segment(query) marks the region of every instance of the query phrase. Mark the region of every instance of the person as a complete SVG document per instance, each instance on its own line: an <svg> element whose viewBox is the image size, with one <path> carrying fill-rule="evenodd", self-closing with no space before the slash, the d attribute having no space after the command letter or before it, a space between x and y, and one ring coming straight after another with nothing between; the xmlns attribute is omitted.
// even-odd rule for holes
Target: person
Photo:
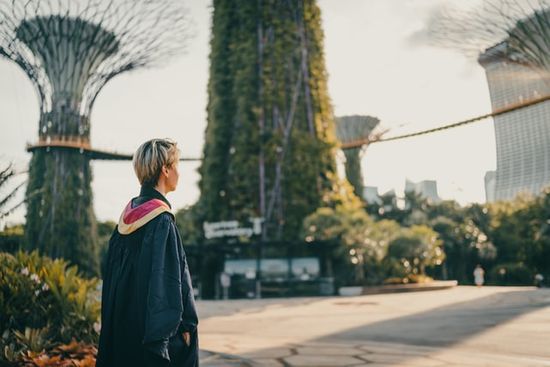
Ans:
<svg viewBox="0 0 550 367"><path fill-rule="evenodd" d="M543 286L544 276L542 274L538 273L537 273L534 278L535 282L535 286L539 288L541 288Z"/></svg>
<svg viewBox="0 0 550 367"><path fill-rule="evenodd" d="M484 283L484 271L480 264L478 264L475 269L473 273L474 277L474 281L477 287L481 287Z"/></svg>
<svg viewBox="0 0 550 367"><path fill-rule="evenodd" d="M133 156L134 169L141 186L140 194L127 204L110 239L103 279L101 307L101 326L96 367L121 367L125 366L142 367L173 366L190 367L199 365L198 334L197 330L198 320L190 274L180 236L166 194L175 190L178 183L179 150L175 142L167 139L153 139L142 144Z"/></svg>

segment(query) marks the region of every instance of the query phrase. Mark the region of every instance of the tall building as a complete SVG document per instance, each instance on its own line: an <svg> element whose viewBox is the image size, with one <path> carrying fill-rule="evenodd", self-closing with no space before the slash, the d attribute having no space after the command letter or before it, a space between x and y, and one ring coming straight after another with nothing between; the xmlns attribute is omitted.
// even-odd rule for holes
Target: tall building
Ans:
<svg viewBox="0 0 550 367"><path fill-rule="evenodd" d="M434 180L425 180L417 183L411 182L413 181L406 180L404 192L409 192L413 191L422 196L426 198L431 202L435 202L442 201L438 195L437 186L437 182Z"/></svg>
<svg viewBox="0 0 550 367"><path fill-rule="evenodd" d="M495 201L495 197L496 177L496 171L487 171L484 178L485 184L486 202L490 202Z"/></svg>
<svg viewBox="0 0 550 367"><path fill-rule="evenodd" d="M537 194L546 186L550 185L550 100L542 103L494 117L494 122L497 156L497 168L494 180L494 194L491 200L506 200L513 199L519 192L525 192ZM502 42L488 49L480 55L478 61L485 69L488 83L493 111L550 94L550 78L547 73L539 72L518 62L510 62L506 54L507 42Z"/></svg>
<svg viewBox="0 0 550 367"><path fill-rule="evenodd" d="M378 188L373 186L364 186L363 189L363 197L367 204L381 204L382 202L378 190Z"/></svg>

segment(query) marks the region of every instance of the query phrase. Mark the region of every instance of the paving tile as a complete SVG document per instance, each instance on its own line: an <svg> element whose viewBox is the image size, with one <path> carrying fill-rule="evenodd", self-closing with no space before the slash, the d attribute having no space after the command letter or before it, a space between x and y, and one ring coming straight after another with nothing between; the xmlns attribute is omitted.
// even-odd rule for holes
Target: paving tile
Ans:
<svg viewBox="0 0 550 367"><path fill-rule="evenodd" d="M285 358L284 359L285 362L294 367L309 366L321 367L326 366L334 367L343 366L356 366L365 365L365 362L352 357L346 356L332 356L310 355L297 355Z"/></svg>
<svg viewBox="0 0 550 367"><path fill-rule="evenodd" d="M327 347L317 347L308 346L304 347L300 347L295 349L299 355L343 355L352 356L357 355L362 353L362 351L358 349L349 347L333 347L335 346Z"/></svg>
<svg viewBox="0 0 550 367"><path fill-rule="evenodd" d="M359 357L370 362L391 364L396 365L394 364L409 366L416 366L435 367L444 365L444 362L440 360L437 360L426 357L413 356L407 355L409 356L394 354L395 355L387 354L364 354Z"/></svg>
<svg viewBox="0 0 550 367"><path fill-rule="evenodd" d="M252 352L247 352L242 354L243 357L252 359L265 358L278 358L285 357L293 355L293 351L289 348L274 348L270 349L259 350Z"/></svg>
<svg viewBox="0 0 550 367"><path fill-rule="evenodd" d="M268 367L283 367L284 365L280 362L274 359L266 359L260 358L253 361L259 365L257 366Z"/></svg>

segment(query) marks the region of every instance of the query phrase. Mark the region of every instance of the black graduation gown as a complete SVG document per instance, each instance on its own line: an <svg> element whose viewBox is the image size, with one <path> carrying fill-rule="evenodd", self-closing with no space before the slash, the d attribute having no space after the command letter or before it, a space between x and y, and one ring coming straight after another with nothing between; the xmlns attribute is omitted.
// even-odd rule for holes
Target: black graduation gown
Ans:
<svg viewBox="0 0 550 367"><path fill-rule="evenodd" d="M118 233L119 223L110 240L103 282L102 294L101 327L96 367L121 367L125 366L140 367L167 366L190 367L199 365L199 354L197 328L198 321L190 275L183 246L172 214L166 211L159 214L135 231L128 234ZM154 197L169 204L165 197L152 188L142 188L140 196L132 200L130 205L133 209ZM181 334L186 331L191 333L191 342L188 347Z"/></svg>

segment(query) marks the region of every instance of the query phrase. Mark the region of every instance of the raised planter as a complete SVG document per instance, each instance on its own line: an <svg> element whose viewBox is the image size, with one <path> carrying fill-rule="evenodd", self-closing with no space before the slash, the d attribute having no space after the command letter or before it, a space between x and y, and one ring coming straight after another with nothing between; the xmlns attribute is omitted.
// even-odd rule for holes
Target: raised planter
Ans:
<svg viewBox="0 0 550 367"><path fill-rule="evenodd" d="M343 287L339 288L339 294L342 296L353 296L373 294L395 293L439 290L452 288L457 286L458 282L455 279L450 281L436 281L425 283L398 284L390 285L355 287Z"/></svg>
<svg viewBox="0 0 550 367"><path fill-rule="evenodd" d="M355 296L362 295L363 289L363 287L359 286L353 286L355 287L349 286L347 287L340 287L338 291L340 296Z"/></svg>

